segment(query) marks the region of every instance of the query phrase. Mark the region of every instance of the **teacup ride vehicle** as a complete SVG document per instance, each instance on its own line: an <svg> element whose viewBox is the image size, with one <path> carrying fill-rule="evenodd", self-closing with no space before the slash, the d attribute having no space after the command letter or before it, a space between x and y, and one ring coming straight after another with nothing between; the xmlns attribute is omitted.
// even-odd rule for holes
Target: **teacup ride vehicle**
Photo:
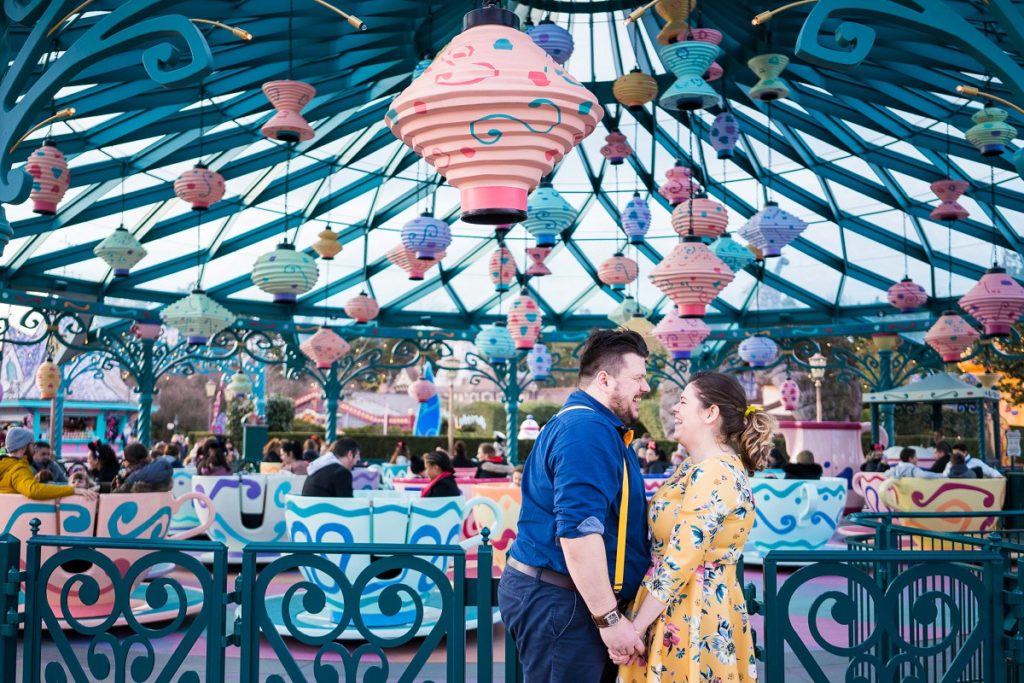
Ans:
<svg viewBox="0 0 1024 683"><path fill-rule="evenodd" d="M507 561L507 553L517 535L517 527L522 501L522 492L520 487L508 482L474 484L471 488L472 500L491 499L502 514L496 515L491 507L483 504L474 506L471 512L466 514L462 532L464 539L476 539L484 528L490 529L489 539L493 550L493 576L499 576ZM467 562L472 566L476 560L476 548L467 548Z"/></svg>
<svg viewBox="0 0 1024 683"><path fill-rule="evenodd" d="M289 538L293 543L408 544L425 546L420 569L405 567L381 569L388 559L364 554L317 554L312 561L297 565L305 581L291 585L280 595L267 595L267 611L277 632L283 635L320 637L333 633L336 640L364 640L360 625L376 637L402 641L430 633L442 615L441 593L451 589L452 557L430 553L433 546L459 544L466 548L480 543L480 538L461 539L464 519L481 506L486 507L499 526L504 525L503 510L491 498L422 498L416 493L397 491L359 491L354 498L325 498L287 495L285 511ZM476 628L477 620L474 609L467 609L467 628ZM273 572L276 561L263 570ZM295 563L295 555L281 561Z"/></svg>
<svg viewBox="0 0 1024 683"><path fill-rule="evenodd" d="M173 516L171 522L170 532L175 533L198 526L200 522L193 500L190 498L179 507ZM187 494L192 493L192 478L196 473L196 467L185 467L173 469L172 491L176 499L181 498Z"/></svg>
<svg viewBox="0 0 1024 683"><path fill-rule="evenodd" d="M273 474L259 474L245 473L223 476L211 476L193 475L192 480L193 492L205 494L214 505L208 509L201 501L196 506L197 517L204 523L209 522L206 532L210 539L227 545L229 562L241 563L243 548L249 543L260 542L269 543L287 541L288 535L285 520L285 495L301 492L306 477L284 472ZM278 556L269 554L258 557L258 563L268 562ZM206 553L201 557L205 563L213 562L213 553Z"/></svg>
<svg viewBox="0 0 1024 683"><path fill-rule="evenodd" d="M929 532L976 537L997 529L997 514L1002 510L1006 492L1006 478L972 479L925 479L908 477L884 482L879 488L879 502L895 513L945 513L940 515L893 517L893 524ZM925 550L957 550L981 547L974 544L962 544L911 534L907 537L913 547ZM975 514L968 516L961 513L980 513L991 512L991 515Z"/></svg>
<svg viewBox="0 0 1024 683"><path fill-rule="evenodd" d="M134 621L142 624L162 621L198 611L202 604L203 592L183 585L181 592L160 589L160 579L149 576L161 565L159 555L146 555L150 551L118 548L89 549L74 560L57 563L55 556L61 546L42 547L37 581L45 582L47 600L61 628L68 628L70 622L88 626L114 627ZM184 505L196 501L212 509L213 503L202 493L189 493L177 499L171 491L122 494L102 494L94 502L78 495L50 501L34 501L17 494L0 494L0 518L5 521L0 533L9 533L22 541L20 564L22 570L26 569L27 541L36 531L39 536L125 540L183 540L202 534L209 526L208 521L170 535L171 518ZM130 585L129 611L116 601L116 586ZM208 572L195 558L186 558L185 562L196 561L188 569L194 572ZM34 530L32 520L39 520Z"/></svg>
<svg viewBox="0 0 1024 683"><path fill-rule="evenodd" d="M888 512L889 508L880 500L879 489L888 478L884 472L858 472L853 475L852 482L852 491L864 501L863 512ZM844 536L860 535L873 533L873 529L859 524L847 524L839 527L837 531Z"/></svg>
<svg viewBox="0 0 1024 683"><path fill-rule="evenodd" d="M745 545L743 556L746 563L761 564L765 556L772 550L820 550L830 548L829 542L835 533L845 505L847 489L847 480L836 477L824 477L818 480L772 479L756 477L750 479L754 501L755 522Z"/></svg>

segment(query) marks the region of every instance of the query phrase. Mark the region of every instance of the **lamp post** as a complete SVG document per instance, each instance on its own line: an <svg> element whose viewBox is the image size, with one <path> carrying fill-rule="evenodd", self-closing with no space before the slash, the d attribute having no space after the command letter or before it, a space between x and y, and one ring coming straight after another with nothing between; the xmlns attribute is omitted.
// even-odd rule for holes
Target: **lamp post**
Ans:
<svg viewBox="0 0 1024 683"><path fill-rule="evenodd" d="M452 356L447 356L439 362L440 367L444 370L448 387L447 403L448 419L447 433L448 441L448 453L454 455L454 425L455 421L454 404L454 388L459 366L459 361Z"/></svg>
<svg viewBox="0 0 1024 683"><path fill-rule="evenodd" d="M825 367L827 363L827 359L819 352L809 358L808 362L811 367L809 372L811 377L814 382L816 397L816 421L821 423L822 419L821 382L825 375Z"/></svg>
<svg viewBox="0 0 1024 683"><path fill-rule="evenodd" d="M212 433L215 418L214 411L214 400L218 385L212 378L207 381L204 387L206 397L208 398L210 405L210 410L209 427Z"/></svg>

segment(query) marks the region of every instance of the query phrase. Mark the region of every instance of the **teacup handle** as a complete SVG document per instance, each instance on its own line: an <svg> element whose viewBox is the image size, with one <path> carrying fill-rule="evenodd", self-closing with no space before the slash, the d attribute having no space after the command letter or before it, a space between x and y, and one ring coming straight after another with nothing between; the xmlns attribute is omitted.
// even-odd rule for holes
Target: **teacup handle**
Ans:
<svg viewBox="0 0 1024 683"><path fill-rule="evenodd" d="M204 504L208 511L206 521L195 527L167 537L170 540L183 540L192 538L206 531L212 524L214 520L214 510L212 501L205 493L193 492L189 492L173 500L172 505L172 516L177 513L180 507L188 500L198 500Z"/></svg>
<svg viewBox="0 0 1024 683"><path fill-rule="evenodd" d="M501 527L503 519L502 511L494 500L483 496L478 496L467 501L463 510L462 521L465 522L476 507L482 506L487 508L494 514L495 520L492 530L496 529ZM459 544L465 549L467 549L478 546L482 543L482 536L478 534L470 538L466 539Z"/></svg>
<svg viewBox="0 0 1024 683"><path fill-rule="evenodd" d="M810 484L804 484L802 487L803 495L806 501L798 515L798 524L803 525L807 523L818 510L818 499L816 487Z"/></svg>
<svg viewBox="0 0 1024 683"><path fill-rule="evenodd" d="M881 485L878 490L878 496L880 501L890 510L895 511L897 508L897 502L895 498L890 495L896 484L896 479L886 479Z"/></svg>

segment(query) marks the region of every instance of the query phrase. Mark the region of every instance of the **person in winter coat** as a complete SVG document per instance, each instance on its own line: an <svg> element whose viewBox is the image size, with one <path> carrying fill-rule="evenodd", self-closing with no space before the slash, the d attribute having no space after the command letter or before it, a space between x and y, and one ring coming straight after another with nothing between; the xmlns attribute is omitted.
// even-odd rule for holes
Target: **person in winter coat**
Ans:
<svg viewBox="0 0 1024 683"><path fill-rule="evenodd" d="M172 487L173 471L172 463L174 458L164 455L150 461L147 449L141 443L129 444L123 451L124 469L113 482L111 488L111 493L141 493L170 491Z"/></svg>
<svg viewBox="0 0 1024 683"><path fill-rule="evenodd" d="M46 484L36 481L34 473L29 463L29 448L33 441L33 434L30 430L22 428L13 428L7 434L4 450L0 448L0 493L18 493L34 500L49 500L78 494L92 501L96 500L98 494L87 488L76 488L75 486Z"/></svg>
<svg viewBox="0 0 1024 683"><path fill-rule="evenodd" d="M302 492L303 496L349 498L353 497L353 479L351 471L360 458L360 449L357 441L346 437L334 441L325 453L309 464Z"/></svg>
<svg viewBox="0 0 1024 683"><path fill-rule="evenodd" d="M917 464L916 450L912 448L903 448L900 453L900 463L885 473L887 478L898 479L908 477L930 479L945 478L944 474L933 472L920 467Z"/></svg>
<svg viewBox="0 0 1024 683"><path fill-rule="evenodd" d="M502 478L510 476L515 467L505 462L504 457L499 454L493 445L485 443L479 446L477 456L479 463L476 474L476 478Z"/></svg>
<svg viewBox="0 0 1024 683"><path fill-rule="evenodd" d="M454 478L455 470L447 453L440 451L435 451L425 455L425 473L431 481L421 492L421 497L455 497L463 495Z"/></svg>

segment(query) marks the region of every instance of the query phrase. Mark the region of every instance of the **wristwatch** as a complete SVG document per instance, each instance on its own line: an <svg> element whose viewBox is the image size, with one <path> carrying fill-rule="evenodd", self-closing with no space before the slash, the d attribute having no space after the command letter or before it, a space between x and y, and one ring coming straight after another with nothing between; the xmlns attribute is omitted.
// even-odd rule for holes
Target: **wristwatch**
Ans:
<svg viewBox="0 0 1024 683"><path fill-rule="evenodd" d="M590 615L595 625L599 628L607 628L617 623L625 617L618 608L613 609L613 610L602 615Z"/></svg>

